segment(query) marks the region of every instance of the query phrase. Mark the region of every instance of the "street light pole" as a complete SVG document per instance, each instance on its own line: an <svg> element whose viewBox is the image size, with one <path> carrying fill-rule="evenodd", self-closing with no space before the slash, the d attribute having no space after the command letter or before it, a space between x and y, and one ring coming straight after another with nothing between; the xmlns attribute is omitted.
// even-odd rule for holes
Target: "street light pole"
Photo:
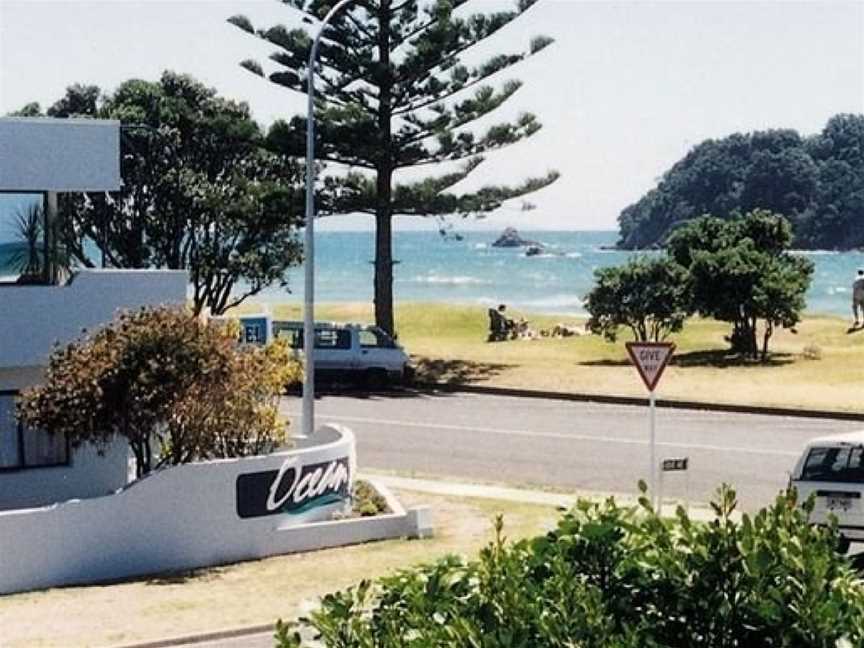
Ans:
<svg viewBox="0 0 864 648"><path fill-rule="evenodd" d="M304 243L305 273L304 304L304 335L303 342L305 366L304 375L302 418L303 434L308 437L314 435L314 344L315 340L314 295L314 229L315 207L314 191L315 187L314 102L314 88L315 66L320 41L324 31L330 20L346 5L357 0L340 0L325 16L314 39L308 61L306 169L305 234Z"/></svg>

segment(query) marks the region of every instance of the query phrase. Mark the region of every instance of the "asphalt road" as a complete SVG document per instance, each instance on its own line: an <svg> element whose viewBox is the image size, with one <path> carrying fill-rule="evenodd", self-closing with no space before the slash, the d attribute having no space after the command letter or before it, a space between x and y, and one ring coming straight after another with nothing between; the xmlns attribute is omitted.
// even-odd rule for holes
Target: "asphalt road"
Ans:
<svg viewBox="0 0 864 648"><path fill-rule="evenodd" d="M463 480L539 486L616 493L635 493L638 479L647 479L649 467L649 420L647 407L611 405L471 394L407 394L322 396L315 405L318 424L332 422L346 425L356 433L359 469L376 469ZM667 409L656 410L657 457L690 457L690 496L693 501L707 502L718 485L724 482L735 485L742 508L750 510L769 503L784 484L806 441L812 437L861 428L864 424L843 421ZM684 498L688 492L684 473L670 473L663 488L668 495ZM300 429L301 399L292 396L283 400L283 412L292 418L295 431Z"/></svg>

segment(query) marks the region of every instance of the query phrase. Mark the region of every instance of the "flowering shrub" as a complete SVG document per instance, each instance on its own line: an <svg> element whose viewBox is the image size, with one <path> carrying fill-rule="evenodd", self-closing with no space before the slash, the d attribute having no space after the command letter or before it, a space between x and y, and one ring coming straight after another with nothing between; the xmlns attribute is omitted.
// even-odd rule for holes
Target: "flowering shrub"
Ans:
<svg viewBox="0 0 864 648"><path fill-rule="evenodd" d="M229 325L206 324L180 308L161 307L122 313L113 323L51 354L44 383L24 392L18 406L19 417L26 425L55 434L65 434L73 447L87 441L103 446L119 435L127 439L135 456L139 476L165 465L174 465L202 459L243 456L271 451L284 442L286 424L278 417L278 400L285 385L299 375L299 367L284 344L244 348L237 345L237 331Z"/></svg>

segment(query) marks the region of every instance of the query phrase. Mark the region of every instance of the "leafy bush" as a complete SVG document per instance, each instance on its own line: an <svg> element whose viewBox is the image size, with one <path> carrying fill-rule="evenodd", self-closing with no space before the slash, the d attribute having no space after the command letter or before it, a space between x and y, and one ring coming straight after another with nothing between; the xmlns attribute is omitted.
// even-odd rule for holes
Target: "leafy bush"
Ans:
<svg viewBox="0 0 864 648"><path fill-rule="evenodd" d="M586 297L585 307L590 315L587 326L592 333L601 334L608 340L614 342L617 338L618 329L622 326L630 329L636 341L662 341L669 335L682 329L684 321L691 311L686 269L667 258L651 259L643 257L632 259L622 266L602 268L595 271L596 285Z"/></svg>
<svg viewBox="0 0 864 648"><path fill-rule="evenodd" d="M814 266L810 260L789 253L792 237L790 222L781 215L758 209L727 220L709 217L693 220L678 228L667 241L668 254L679 264L688 270L693 299L692 308L704 316L732 323L733 329L730 339L734 350L755 358L767 359L769 341L776 327L793 328L798 322L806 304L805 295L809 287ZM760 321L762 330L761 352L756 334Z"/></svg>
<svg viewBox="0 0 864 648"><path fill-rule="evenodd" d="M271 451L285 440L285 423L278 417L278 401L284 385L300 372L283 343L260 348L239 348L236 332L230 325L206 324L180 308L145 308L122 314L111 324L51 354L44 383L25 392L18 406L19 417L29 426L54 434L64 434L74 447L86 441L103 447L117 436L126 437L135 456L139 476L165 465L174 465L202 459L250 455Z"/></svg>
<svg viewBox="0 0 864 648"><path fill-rule="evenodd" d="M352 496L353 508L354 514L363 517L369 517L390 512L386 498L379 493L372 484L364 480L357 480L354 485Z"/></svg>
<svg viewBox="0 0 864 648"><path fill-rule="evenodd" d="M611 499L601 503L582 501L546 536L510 544L503 537L500 517L496 525L496 537L475 562L451 557L323 597L320 609L299 624L315 631L327 648L442 648L446 647L509 648L764 647L834 647L841 638L856 646L864 645L864 585L856 579L845 559L836 553L837 528L817 528L806 523L811 504L799 508L794 492L780 495L772 506L734 522L735 492L725 487L720 490L710 523L694 523L680 507L673 520L659 518L644 497L644 486L639 508L621 508ZM297 625L278 623L276 642L282 648L296 648L303 645Z"/></svg>

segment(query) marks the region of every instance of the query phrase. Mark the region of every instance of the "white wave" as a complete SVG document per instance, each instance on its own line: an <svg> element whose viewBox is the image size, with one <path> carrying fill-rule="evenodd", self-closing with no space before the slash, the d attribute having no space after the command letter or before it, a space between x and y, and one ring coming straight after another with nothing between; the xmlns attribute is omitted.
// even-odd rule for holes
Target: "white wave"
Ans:
<svg viewBox="0 0 864 648"><path fill-rule="evenodd" d="M841 286L833 286L829 287L827 291L829 295L841 294L845 294L850 292L850 288Z"/></svg>
<svg viewBox="0 0 864 648"><path fill-rule="evenodd" d="M488 244L484 243L475 243L473 247L478 250L485 249L489 248Z"/></svg>
<svg viewBox="0 0 864 648"><path fill-rule="evenodd" d="M839 251L833 250L790 250L790 253L800 255L811 256L834 255L842 254L844 253Z"/></svg>
<svg viewBox="0 0 864 648"><path fill-rule="evenodd" d="M470 276L446 276L430 274L424 275L416 276L409 280L411 283L415 283L439 285L488 285L492 283L491 281Z"/></svg>
<svg viewBox="0 0 864 648"><path fill-rule="evenodd" d="M568 258L581 258L583 254L576 252L569 252L564 255L564 256Z"/></svg>
<svg viewBox="0 0 864 648"><path fill-rule="evenodd" d="M583 307L583 300L577 296L570 294L557 294L532 300L520 301L518 306L528 309L552 309L557 311L563 309L571 308L580 309Z"/></svg>

